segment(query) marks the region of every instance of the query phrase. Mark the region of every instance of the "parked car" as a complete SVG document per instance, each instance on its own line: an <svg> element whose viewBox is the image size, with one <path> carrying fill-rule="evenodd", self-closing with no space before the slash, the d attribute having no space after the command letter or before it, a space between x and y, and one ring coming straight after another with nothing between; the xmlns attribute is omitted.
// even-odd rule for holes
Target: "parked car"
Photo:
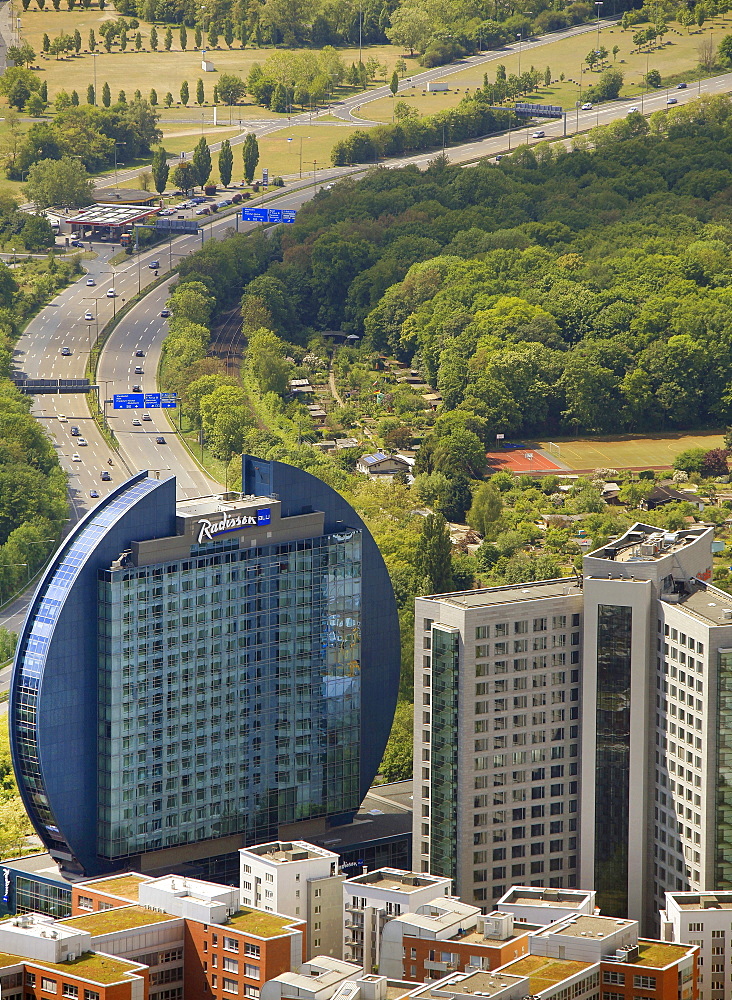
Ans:
<svg viewBox="0 0 732 1000"><path fill-rule="evenodd" d="M77 248L84 249L84 244L79 240L71 240L70 242L70 246L73 247Z"/></svg>
<svg viewBox="0 0 732 1000"><path fill-rule="evenodd" d="M198 216L211 215L211 209L207 206L205 206L196 210L195 214Z"/></svg>

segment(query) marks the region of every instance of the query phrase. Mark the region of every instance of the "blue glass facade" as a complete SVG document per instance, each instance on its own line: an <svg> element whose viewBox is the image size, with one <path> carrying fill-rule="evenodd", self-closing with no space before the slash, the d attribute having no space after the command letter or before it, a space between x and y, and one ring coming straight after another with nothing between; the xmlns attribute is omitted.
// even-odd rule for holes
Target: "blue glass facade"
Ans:
<svg viewBox="0 0 732 1000"><path fill-rule="evenodd" d="M69 868L94 873L130 865L143 853L201 843L237 835L243 845L277 837L279 825L320 818L338 822L354 814L378 767L392 719L399 673L398 623L388 575L371 536L349 506L329 488L301 471L245 458L289 490L278 521L283 537L261 515L253 521L262 537L248 541L223 531L211 538L184 539L176 515L174 479L159 481L140 473L109 496L73 530L37 589L19 640L10 693L11 746L22 799L46 847ZM328 505L320 530L291 538L299 522ZM138 548L160 539L160 556L137 558ZM179 551L164 559L165 545L173 542Z"/></svg>

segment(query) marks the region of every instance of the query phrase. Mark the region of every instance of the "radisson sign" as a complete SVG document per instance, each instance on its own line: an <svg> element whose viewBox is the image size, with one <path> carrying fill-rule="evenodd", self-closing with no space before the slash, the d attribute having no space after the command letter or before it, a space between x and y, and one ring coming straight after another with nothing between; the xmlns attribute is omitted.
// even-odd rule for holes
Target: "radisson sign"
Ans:
<svg viewBox="0 0 732 1000"><path fill-rule="evenodd" d="M254 514L231 514L223 513L215 520L204 518L197 522L198 534L197 541L198 545L208 541L212 541L224 534L237 531L247 527L253 527L271 524L271 508L261 508Z"/></svg>

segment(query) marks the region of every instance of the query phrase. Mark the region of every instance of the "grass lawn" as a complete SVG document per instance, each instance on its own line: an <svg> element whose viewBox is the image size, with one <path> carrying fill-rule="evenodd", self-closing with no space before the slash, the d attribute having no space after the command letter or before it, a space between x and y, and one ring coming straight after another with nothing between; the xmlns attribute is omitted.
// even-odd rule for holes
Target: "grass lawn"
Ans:
<svg viewBox="0 0 732 1000"><path fill-rule="evenodd" d="M236 40L232 49L228 49L222 39L220 48L208 51L208 57L214 64L217 72L208 74L201 71L201 51L193 49L194 31L188 28L188 44L185 52L180 49L178 28L173 28L173 46L169 52L164 51L164 38L167 25L157 25L159 49L151 54L149 43L150 25L141 20L139 30L142 36L143 51L137 52L134 46L135 30L128 34L128 49L122 53L116 44L110 54L104 49L99 31L100 23L118 17L112 8L101 12L96 8L55 11L50 5L42 12L34 5L21 16L21 34L36 50L43 77L47 80L50 100L60 89L76 89L83 102L88 84L94 81L94 60L99 94L105 81L109 83L114 101L120 89L124 89L128 98L139 88L145 97L155 87L160 103L168 90L178 101L181 83L187 79L193 102L196 80L203 79L207 100L210 104L218 72L236 73L246 79L254 63L264 63L274 49L241 48ZM52 39L63 32L72 34L77 27L82 37L81 56L64 59L43 55L42 42L44 31ZM363 47L363 62L372 56L387 67L387 81L402 53L392 45ZM246 104L236 109L237 117L269 117L270 113L256 105ZM358 61L358 48L341 48L341 57L347 66ZM97 41L96 61L87 49L90 28L95 30ZM375 85L384 85L384 78L378 78Z"/></svg>
<svg viewBox="0 0 732 1000"><path fill-rule="evenodd" d="M723 446L723 434L711 432L687 433L680 432L669 434L657 434L645 436L628 435L610 438L559 440L555 441L560 447L560 460L572 469L591 469L603 467L615 468L670 467L678 454L686 449L700 447L707 450ZM540 446L546 450L548 442L542 442Z"/></svg>
<svg viewBox="0 0 732 1000"><path fill-rule="evenodd" d="M358 126L341 125L331 125L299 126L277 132L259 139L260 160L257 170L258 177L263 167L269 168L270 176L293 174L298 174L300 169L300 138L302 138L302 176L312 176L314 167L319 172L322 168L331 166L330 153L335 143L345 137L349 130ZM239 161L235 150L235 169L239 171Z"/></svg>
<svg viewBox="0 0 732 1000"><path fill-rule="evenodd" d="M634 51L632 35L644 25L623 31L619 25L602 28L600 42L612 54L614 45L620 46L614 65L624 73L625 79L622 96L631 97L642 93L646 67L660 71L664 85L698 79L698 45L712 34L718 39L732 30L732 17L715 17L713 21L706 22L702 31L692 28L691 34L673 21L663 45L647 53ZM522 71L532 65L542 71L549 65L555 82L550 87L539 87L532 97L539 97L542 102L558 104L567 109L574 108L579 96L580 74L583 90L597 80L600 72L580 71L585 56L596 44L597 34L588 34L546 43L535 50L523 50L521 58ZM443 77L452 89L446 93L428 93L419 86L399 93L399 98L414 106L421 115L456 106L468 90L473 90L483 85L483 75L487 71L489 82L495 82L496 66L503 63L508 75L518 72L518 53L506 53L484 67L474 67ZM390 97L364 106L361 117L381 121L391 121L393 102ZM566 80L559 81L563 73Z"/></svg>

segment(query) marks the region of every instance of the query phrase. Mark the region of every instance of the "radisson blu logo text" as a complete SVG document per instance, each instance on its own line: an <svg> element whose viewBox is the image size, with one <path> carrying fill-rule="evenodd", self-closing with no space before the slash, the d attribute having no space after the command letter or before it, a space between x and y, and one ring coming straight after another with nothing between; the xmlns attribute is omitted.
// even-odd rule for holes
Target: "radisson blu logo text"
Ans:
<svg viewBox="0 0 732 1000"><path fill-rule="evenodd" d="M222 534L240 530L245 527L267 525L271 523L271 508L265 508L257 511L256 515L247 515L241 514L233 515L223 514L221 518L215 521L204 519L199 520L198 525L199 531L197 541L199 545L205 541L211 541Z"/></svg>

